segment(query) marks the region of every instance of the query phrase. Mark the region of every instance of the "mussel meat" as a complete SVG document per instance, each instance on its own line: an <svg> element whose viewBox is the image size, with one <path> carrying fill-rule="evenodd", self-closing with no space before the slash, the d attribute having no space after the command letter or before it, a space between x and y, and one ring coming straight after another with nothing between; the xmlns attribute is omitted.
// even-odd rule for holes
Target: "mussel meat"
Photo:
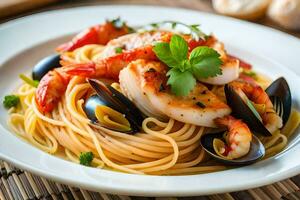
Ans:
<svg viewBox="0 0 300 200"><path fill-rule="evenodd" d="M93 124L96 124L112 130L118 131L126 133L134 133L139 131L141 126L144 119L143 115L140 111L128 98L118 91L109 85L95 79L88 79L89 83L96 92L96 95L91 95L86 101L84 106L84 110L87 116Z"/></svg>
<svg viewBox="0 0 300 200"><path fill-rule="evenodd" d="M224 131L220 133L217 133L207 134L201 137L201 141L200 141L202 146L209 155L210 155L218 161L223 163L227 165L248 165L253 163L257 161L262 158L265 154L265 149L263 145L257 137L253 135L249 152L244 156L236 159L228 159L225 157L218 155L215 150L214 145L214 141L216 141L215 139L225 140L223 138Z"/></svg>
<svg viewBox="0 0 300 200"><path fill-rule="evenodd" d="M44 58L35 65L32 71L32 78L35 80L41 80L44 75L49 71L55 68L60 67L61 67L60 62L60 55L58 54L53 54L55 55L51 55Z"/></svg>

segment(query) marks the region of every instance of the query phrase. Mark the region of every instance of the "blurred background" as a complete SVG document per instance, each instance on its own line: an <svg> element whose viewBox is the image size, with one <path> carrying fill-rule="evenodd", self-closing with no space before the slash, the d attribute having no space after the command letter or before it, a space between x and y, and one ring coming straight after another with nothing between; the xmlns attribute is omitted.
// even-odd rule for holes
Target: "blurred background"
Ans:
<svg viewBox="0 0 300 200"><path fill-rule="evenodd" d="M272 27L296 36L300 38L300 0L0 0L0 23L2 23L16 18L35 13L49 10L62 9L73 7L91 5L120 4L133 4L156 5L175 7L185 8L231 16L245 20L249 20L260 24Z"/></svg>

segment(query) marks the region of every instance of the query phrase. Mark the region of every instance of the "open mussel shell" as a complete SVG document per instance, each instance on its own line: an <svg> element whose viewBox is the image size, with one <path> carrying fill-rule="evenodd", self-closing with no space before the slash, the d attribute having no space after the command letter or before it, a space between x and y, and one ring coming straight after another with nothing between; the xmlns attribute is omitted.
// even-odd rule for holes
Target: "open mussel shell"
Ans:
<svg viewBox="0 0 300 200"><path fill-rule="evenodd" d="M265 90L268 95L270 98L274 106L276 106L274 100L275 102L277 97L281 102L283 106L278 108L281 109L279 112L282 117L283 123L284 124L286 123L289 117L291 112L292 102L291 92L288 84L285 78L281 77L276 80Z"/></svg>
<svg viewBox="0 0 300 200"><path fill-rule="evenodd" d="M144 119L143 115L140 111L128 98L118 91L109 85L95 79L88 79L89 84L91 85L96 92L96 94L89 97L86 101L84 105L84 110L88 118L95 124L97 124L97 119L95 115L95 110L98 105L103 105L111 108L116 111L123 114L125 118L129 121L131 129L130 131L126 131L126 133L134 133L139 131L141 126ZM103 126L102 123L98 125ZM112 128L106 127L110 129Z"/></svg>
<svg viewBox="0 0 300 200"><path fill-rule="evenodd" d="M202 146L208 154L218 161L223 163L227 165L248 165L253 163L261 159L265 154L265 149L263 145L257 137L253 135L249 152L244 156L243 157L231 160L224 157L219 156L215 151L213 146L213 142L215 138L219 138L219 139L223 138L223 132L219 133L207 134L203 136L202 136L200 141Z"/></svg>
<svg viewBox="0 0 300 200"><path fill-rule="evenodd" d="M272 135L263 124L256 116L246 103L243 100L239 95L232 87L227 84L224 89L227 101L227 103L230 107L232 110L232 115L239 119L242 119L248 126L252 132L260 134L264 136L272 136Z"/></svg>
<svg viewBox="0 0 300 200"><path fill-rule="evenodd" d="M60 62L60 55L56 54L52 55L51 55L44 58L35 65L32 71L32 78L35 80L41 80L44 75L51 70L58 67L61 67Z"/></svg>

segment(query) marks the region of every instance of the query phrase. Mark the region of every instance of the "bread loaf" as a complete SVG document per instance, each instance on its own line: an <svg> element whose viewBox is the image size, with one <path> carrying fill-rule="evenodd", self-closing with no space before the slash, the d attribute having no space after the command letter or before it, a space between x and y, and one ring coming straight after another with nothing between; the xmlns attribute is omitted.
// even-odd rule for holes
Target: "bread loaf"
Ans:
<svg viewBox="0 0 300 200"><path fill-rule="evenodd" d="M249 20L255 20L263 16L264 16L269 4L270 4L271 0L212 0L213 6L216 11L222 14L227 15L238 18Z"/></svg>

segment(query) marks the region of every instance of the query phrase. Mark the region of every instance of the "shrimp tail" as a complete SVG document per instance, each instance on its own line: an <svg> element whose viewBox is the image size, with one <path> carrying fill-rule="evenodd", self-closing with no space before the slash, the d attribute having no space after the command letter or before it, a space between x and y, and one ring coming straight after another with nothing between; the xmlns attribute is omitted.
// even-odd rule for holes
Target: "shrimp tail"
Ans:
<svg viewBox="0 0 300 200"><path fill-rule="evenodd" d="M216 124L217 125L221 127L230 127L232 122L237 119L235 119L235 118L229 115L221 118L216 118L214 121Z"/></svg>
<svg viewBox="0 0 300 200"><path fill-rule="evenodd" d="M57 103L60 99L66 89L66 88L71 77L58 68L51 71L46 74L41 80L36 91L35 99L38 109L42 112L51 112L57 104Z"/></svg>
<svg viewBox="0 0 300 200"><path fill-rule="evenodd" d="M123 23L122 27L115 27L114 23L111 21L106 21L104 24L98 25L93 26L83 31L78 34L70 41L66 43L59 45L55 50L59 52L72 51L85 45L92 44L99 44L104 45L108 43L111 40L115 38L129 33L130 32L130 28L125 24L127 23Z"/></svg>
<svg viewBox="0 0 300 200"><path fill-rule="evenodd" d="M129 51L125 51L119 54L114 55L103 59L100 59L94 62L86 63L77 63L64 66L64 70L67 74L80 76L87 77L96 77L118 79L119 75L119 72L131 62L138 59L156 60L157 58L152 49L153 48L152 44L144 47L134 49Z"/></svg>
<svg viewBox="0 0 300 200"><path fill-rule="evenodd" d="M64 72L65 72L70 75L74 75L86 77L93 77L95 75L96 71L96 64L93 62L89 62L91 63L87 63L73 64L69 65L63 68Z"/></svg>
<svg viewBox="0 0 300 200"><path fill-rule="evenodd" d="M92 27L83 31L77 35L70 41L66 43L59 45L56 49L56 51L61 52L68 51L72 51L82 46L89 44L97 44L98 33L99 25Z"/></svg>

